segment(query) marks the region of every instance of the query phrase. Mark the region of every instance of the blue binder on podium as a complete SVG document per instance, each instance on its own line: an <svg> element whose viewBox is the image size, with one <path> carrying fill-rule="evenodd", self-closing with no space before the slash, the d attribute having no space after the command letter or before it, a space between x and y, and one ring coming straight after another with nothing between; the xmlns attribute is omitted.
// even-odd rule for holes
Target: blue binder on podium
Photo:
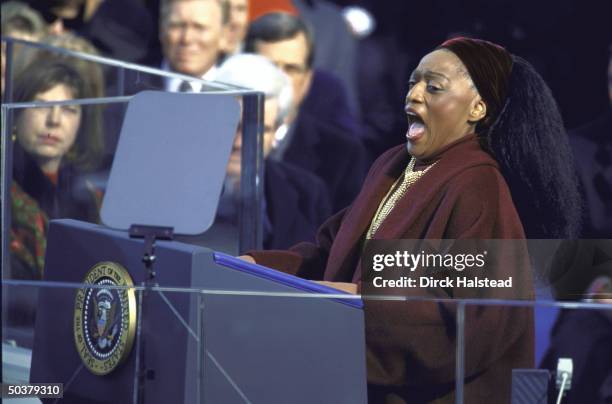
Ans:
<svg viewBox="0 0 612 404"><path fill-rule="evenodd" d="M154 93L130 103L106 195L101 216L107 226L66 219L50 222L45 265L45 281L87 283L90 287L40 289L30 379L34 383L64 383L64 402L113 403L363 403L367 401L365 351L364 314L361 300L339 291L201 247L170 240L134 238L134 227L127 210L132 210L140 223L169 227L182 235L206 229L214 217L217 199L222 187L224 172L237 121L238 108L232 97ZM200 111L198 118L218 139L202 139L194 133L178 134L172 146L159 147L154 137L167 137L167 120L150 108L174 107L181 102ZM185 173L185 177L214 173L204 184L183 177L177 186L175 175L159 169L155 177L129 171L155 163L180 158L185 148L199 149L216 157L198 159ZM155 144L149 149L134 139L145 113L148 121L147 143ZM185 209L176 208L202 206L199 218L185 220ZM219 158L219 149L206 151L212 142L225 151L224 158ZM169 185L181 205L168 200ZM166 198L165 203L147 204L148 198ZM153 256L149 270L145 270L146 253ZM194 123L185 132L203 130ZM141 187L148 189L144 200L138 191ZM193 192L194 183L207 189ZM174 118L186 122L192 114ZM125 286L146 285L135 291ZM308 297L314 293L333 297ZM207 121L201 111L210 111Z"/></svg>

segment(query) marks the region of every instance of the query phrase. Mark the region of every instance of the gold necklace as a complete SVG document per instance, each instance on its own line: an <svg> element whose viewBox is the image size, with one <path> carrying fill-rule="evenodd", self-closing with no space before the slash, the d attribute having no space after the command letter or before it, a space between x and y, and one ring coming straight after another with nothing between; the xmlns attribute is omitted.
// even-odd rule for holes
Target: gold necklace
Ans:
<svg viewBox="0 0 612 404"><path fill-rule="evenodd" d="M398 178L394 183L381 202L377 210L366 234L366 239L371 239L382 223L393 209L399 200L405 195L406 191L430 169L436 164L432 164L424 170L415 172L414 169L416 159L412 157L406 168L403 177ZM401 184L397 185L401 178L402 180Z"/></svg>

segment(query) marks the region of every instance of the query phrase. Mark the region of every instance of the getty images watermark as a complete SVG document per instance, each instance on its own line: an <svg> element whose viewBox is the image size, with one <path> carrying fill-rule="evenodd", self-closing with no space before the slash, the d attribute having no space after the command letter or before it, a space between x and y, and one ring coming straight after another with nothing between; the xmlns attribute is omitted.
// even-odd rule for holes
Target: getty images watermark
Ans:
<svg viewBox="0 0 612 404"><path fill-rule="evenodd" d="M480 253L427 253L423 250L415 254L406 250L398 250L392 253L382 254L373 254L372 259L372 271L378 274L372 277L372 285L376 288L426 288L430 287L453 288L488 288L493 287L510 288L514 285L512 276L502 279L490 279L484 272L488 250ZM411 275L387 276L390 271L405 273L407 270ZM476 275L457 275L465 271L478 271ZM440 271L450 271L446 276L440 276ZM431 271L436 271L435 277Z"/></svg>
<svg viewBox="0 0 612 404"><path fill-rule="evenodd" d="M369 240L364 246L362 257L362 280L361 289L363 294L382 294L419 295L423 294L448 297L461 296L494 298L498 297L523 299L529 297L533 288L534 273L531 269L527 243L523 240Z"/></svg>

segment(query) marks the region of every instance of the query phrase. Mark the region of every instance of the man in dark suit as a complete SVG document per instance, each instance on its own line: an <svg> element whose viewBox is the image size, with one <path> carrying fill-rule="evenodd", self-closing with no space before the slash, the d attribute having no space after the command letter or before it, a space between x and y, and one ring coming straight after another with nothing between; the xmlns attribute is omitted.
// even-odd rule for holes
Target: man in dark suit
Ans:
<svg viewBox="0 0 612 404"><path fill-rule="evenodd" d="M316 232L320 224L331 215L331 206L324 185L319 178L298 167L285 163L267 159L264 166L264 192L266 204L266 212L271 227L270 231L264 233L264 248L277 249L285 249L305 240L314 241Z"/></svg>
<svg viewBox="0 0 612 404"><path fill-rule="evenodd" d="M223 27L227 20L227 11L226 4L220 0L200 0L188 1L162 0L160 8L160 40L164 57L162 64L163 69L207 80L214 80L216 64L221 52ZM179 79L171 79L166 81L166 91L177 91L184 82ZM201 91L201 86L196 83L189 83L193 91Z"/></svg>
<svg viewBox="0 0 612 404"><path fill-rule="evenodd" d="M584 202L582 238L612 238L612 136L612 108L594 121L569 133L583 194Z"/></svg>
<svg viewBox="0 0 612 404"><path fill-rule="evenodd" d="M274 66L270 61L259 55L242 54L230 57L218 70L218 79L223 82L260 91L265 94L263 151L264 157L264 248L283 249L305 240L314 241L316 230L332 212L325 185L318 177L301 168L286 162L268 159L276 131L290 107L291 91L289 80L284 73ZM239 182L242 163L241 158L242 137L238 129L229 162L226 181L218 212L223 217L237 219Z"/></svg>
<svg viewBox="0 0 612 404"><path fill-rule="evenodd" d="M583 239L579 240L564 240L558 249L550 266L549 279L555 299L566 301L579 301L583 300L610 305L611 310L571 308L562 309L551 332L551 344L540 365L554 373L559 358L571 358L573 362L573 375L570 389L563 398L563 403L572 404L588 403L599 404L610 403L612 399L612 391L610 383L612 379L612 326L612 239ZM558 394L553 382L549 386L549 402L553 403Z"/></svg>
<svg viewBox="0 0 612 404"><path fill-rule="evenodd" d="M287 118L285 136L281 138L277 136L277 143L272 153L272 158L294 164L315 174L325 182L335 212L349 204L358 193L366 171L365 152L356 132L358 127L351 115L345 97L336 97L337 93L344 92L341 82L333 87L327 83L337 81L334 77L313 71L313 38L309 27L298 17L284 13L269 13L255 20L250 26L245 43L245 50L263 55L286 73L292 83L293 101ZM319 108L324 103L328 103L329 108ZM337 100L329 104L329 99Z"/></svg>

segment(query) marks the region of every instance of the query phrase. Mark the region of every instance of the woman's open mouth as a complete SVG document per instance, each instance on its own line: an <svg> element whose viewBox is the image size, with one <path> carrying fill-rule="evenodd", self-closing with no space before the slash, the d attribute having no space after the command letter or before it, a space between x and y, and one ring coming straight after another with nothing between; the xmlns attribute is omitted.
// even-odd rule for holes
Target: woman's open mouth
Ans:
<svg viewBox="0 0 612 404"><path fill-rule="evenodd" d="M408 108L406 112L408 116L408 120L409 128L406 136L408 140L414 142L420 139L424 135L426 127L421 117L414 109Z"/></svg>

